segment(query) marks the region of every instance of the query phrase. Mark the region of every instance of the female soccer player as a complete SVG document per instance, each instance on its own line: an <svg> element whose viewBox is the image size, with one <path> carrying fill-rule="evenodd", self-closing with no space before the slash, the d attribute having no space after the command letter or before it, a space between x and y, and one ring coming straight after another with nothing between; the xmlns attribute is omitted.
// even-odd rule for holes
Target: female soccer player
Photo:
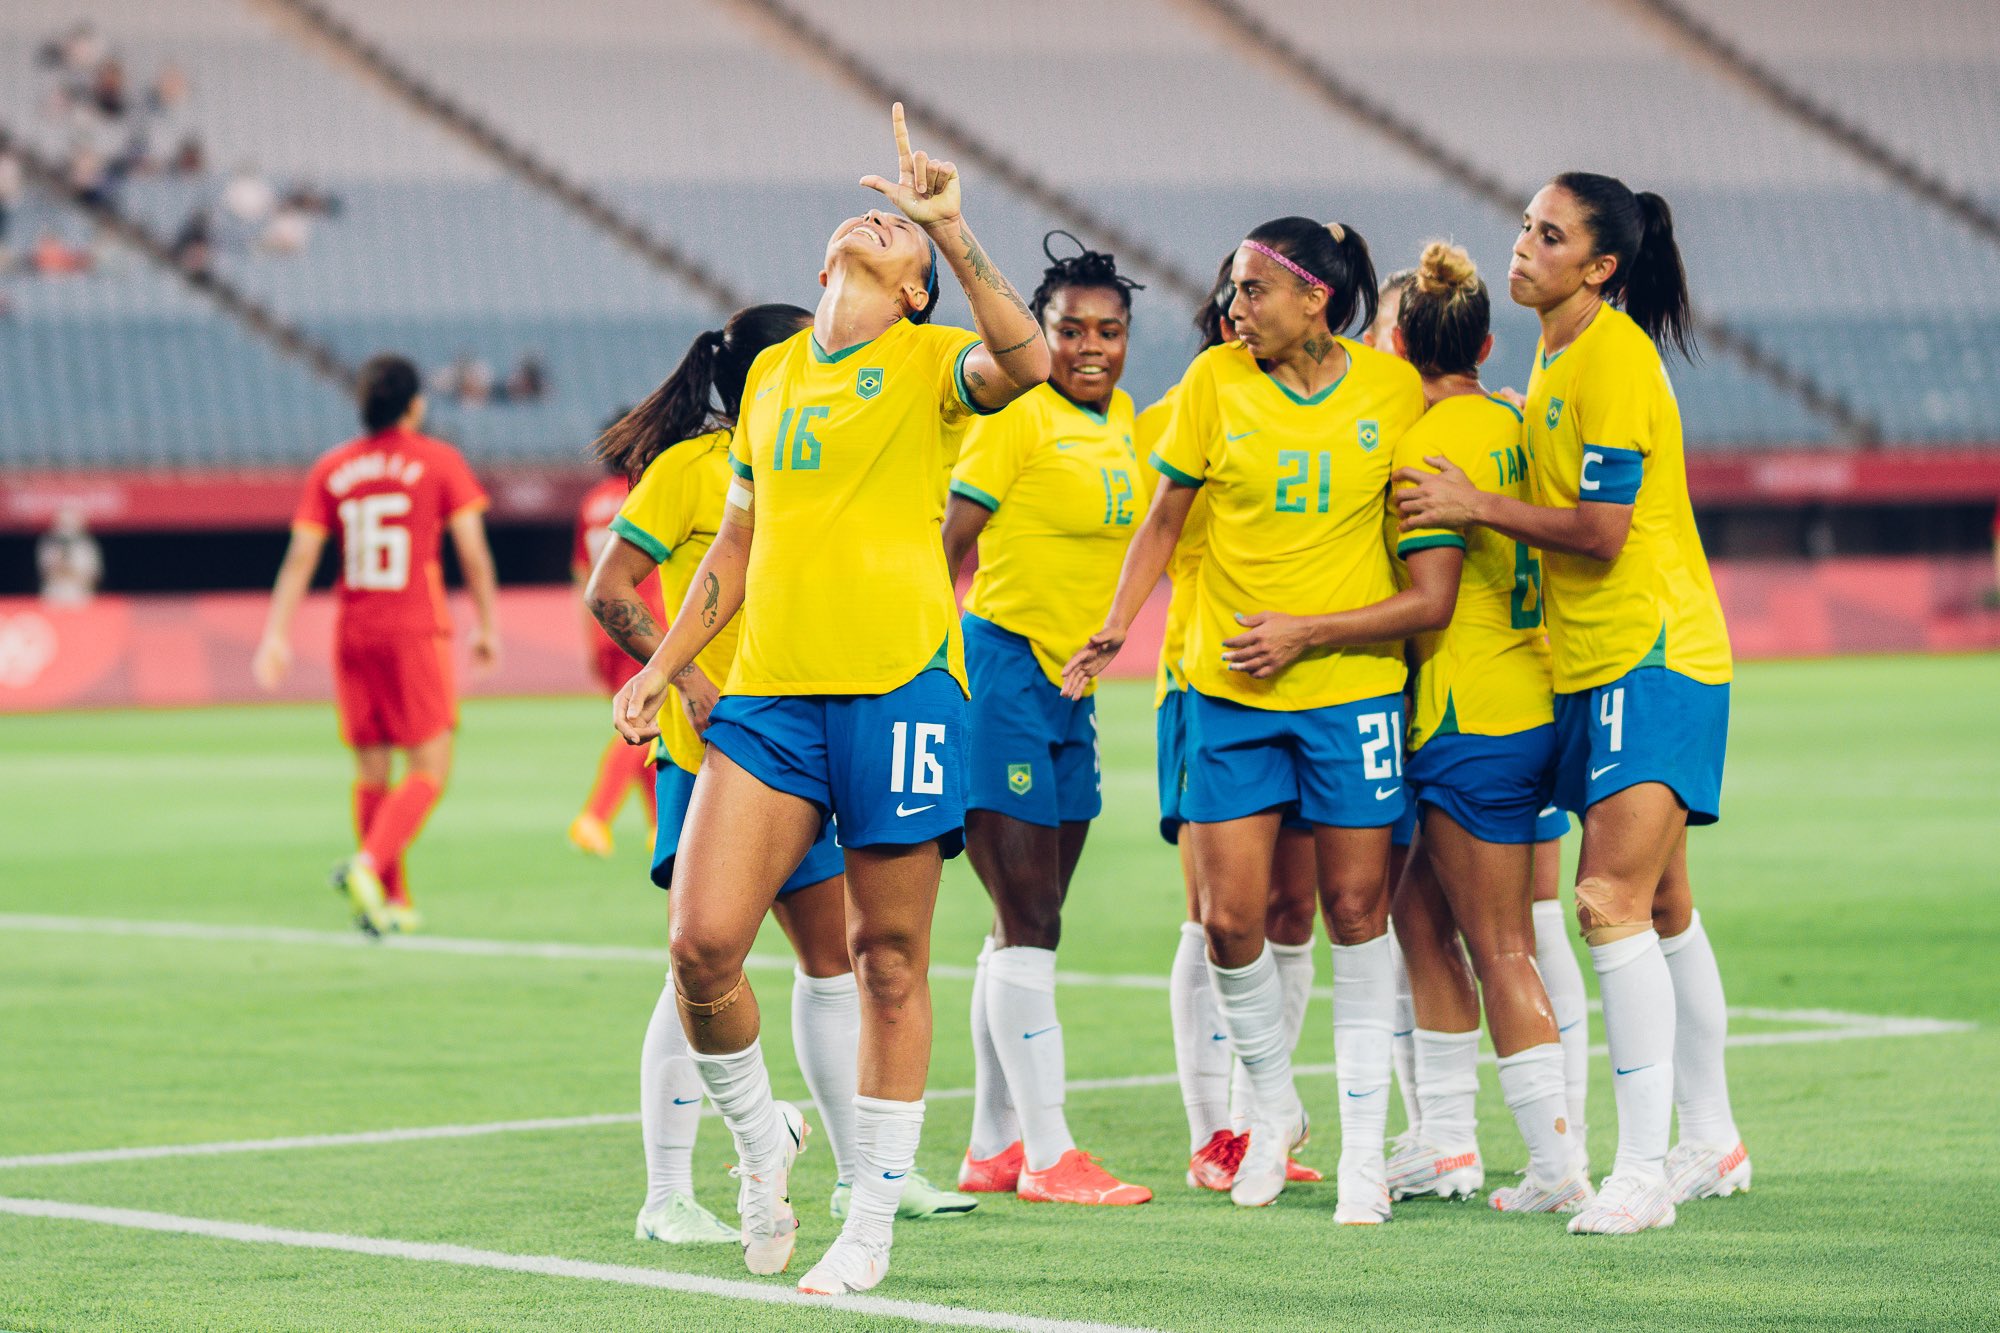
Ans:
<svg viewBox="0 0 2000 1333"><path fill-rule="evenodd" d="M1499 1061L1502 1090L1531 1151L1527 1183L1495 1194L1494 1206L1517 1211L1572 1211L1590 1196L1588 1184L1576 1174L1567 1130L1563 1059L1550 1003L1536 968L1531 912L1533 843L1552 779L1554 739L1551 675L1542 621L1538 562L1527 546L1483 531L1420 530L1403 533L1397 549L1416 583L1449 587L1452 602L1446 627L1417 638L1418 670L1406 773L1424 824L1418 858L1432 871L1396 898L1395 922L1413 985L1421 1130L1387 1165L1391 1195L1469 1196L1485 1183L1475 1135L1479 998L1483 995ZM1488 292L1465 251L1442 241L1427 246L1401 305L1393 342L1422 376L1429 409L1398 446L1398 466L1414 468L1434 453L1451 459L1486 489L1525 497L1529 482L1519 411L1481 386L1478 368L1492 348ZM1470 948L1476 992L1460 961L1459 934Z"/></svg>
<svg viewBox="0 0 2000 1333"><path fill-rule="evenodd" d="M586 592L591 613L631 660L648 661L663 635L651 608L662 592L680 607L697 565L721 528L729 477L728 448L749 368L758 353L811 325L811 313L790 305L760 305L738 311L721 329L700 334L677 368L644 403L612 426L598 442L598 457L637 483L608 528L613 537L598 559ZM840 853L829 824L781 888L771 910L799 958L792 991L793 1048L837 1160L832 1215L845 1217L857 1168L853 1105L859 1005L847 949ZM649 1023L641 1054L642 1129L648 1165L648 1195L637 1220L637 1236L672 1242L736 1241L737 1235L695 1202L690 1163L702 1095L676 1010L670 975ZM733 624L725 627L674 684L681 706L667 711L656 746L658 823L651 878L668 888L704 746L701 734L732 663L737 638ZM913 1170L898 1215L925 1217L967 1213L977 1201L937 1189Z"/></svg>
<svg viewBox="0 0 2000 1333"><path fill-rule="evenodd" d="M1282 816L1292 810L1314 827L1320 895L1335 951L1334 1020L1343 1132L1336 1219L1360 1224L1386 1220L1389 1204L1382 1157L1395 989L1386 935L1388 830L1401 808L1401 637L1423 625L1385 623L1378 644L1322 652L1257 673L1241 657L1259 625L1319 613L1382 601L1394 592L1382 520L1393 447L1424 409L1421 384L1411 367L1337 333L1373 315L1377 283L1363 238L1346 227L1290 216L1256 228L1236 252L1231 320L1242 341L1202 353L1183 376L1174 417L1154 461L1166 480L1129 553L1106 625L1067 664L1064 687L1075 696L1112 660L1167 563L1197 490L1206 491L1210 522L1185 661L1189 684L1187 777L1183 801L1216 994L1236 1054L1245 1064L1258 1098L1248 1145L1230 1192L1240 1206L1268 1205L1284 1188L1286 1156L1306 1130L1284 1036L1281 989L1264 934L1273 853Z"/></svg>
<svg viewBox="0 0 2000 1333"><path fill-rule="evenodd" d="M735 475L723 524L676 619L649 664L614 701L615 725L631 741L657 735L656 715L671 682L741 608L740 648L711 724L674 874L672 968L684 1025L704 1087L730 1127L738 1149L742 1238L751 1272L781 1272L791 1258L797 1225L785 1188L799 1142L772 1097L758 1042L758 1005L742 969L763 912L833 814L843 841L849 942L862 996L856 1134L861 1162L842 1235L799 1284L802 1291L832 1294L870 1289L887 1273L894 1214L920 1138L932 1027L927 975L930 928L943 858L962 848L965 682L959 625L940 535L948 463L971 416L998 410L1048 377L1048 349L1025 301L997 270L963 219L956 167L910 149L901 104L893 108L899 179L863 178L902 212L873 211L842 223L829 241L813 328L763 353L751 369L729 459ZM931 326L941 261L952 266L980 333Z"/></svg>
<svg viewBox="0 0 2000 1333"><path fill-rule="evenodd" d="M1398 478L1415 484L1399 496L1405 530L1478 526L1541 550L1555 678L1558 751L1556 805L1585 813L1575 896L1604 1006L1619 1124L1618 1160L1593 1204L1570 1220L1574 1233L1624 1234L1673 1224L1676 1201L1748 1187L1751 1167L1730 1113L1723 1065L1724 1001L1712 950L1693 910L1685 870L1685 829L1718 818L1732 663L1721 609L1692 518L1679 413L1657 345L1691 350L1687 287L1666 201L1599 174L1564 173L1538 192L1525 215L1508 276L1512 299L1539 312L1543 332L1529 383L1527 421L1534 503L1481 490L1445 459L1437 476L1406 468ZM1668 1154L1670 1116L1678 1103L1683 1142Z"/></svg>
<svg viewBox="0 0 2000 1333"><path fill-rule="evenodd" d="M1062 906L1101 798L1094 698L1066 699L1059 688L1067 652L1103 619L1127 545L1147 502L1134 445L1132 400L1116 387L1126 359L1132 280L1118 274L1114 257L1090 250L1059 260L1049 248L1054 231L1043 240L1049 265L1029 304L1050 347L1050 380L970 429L952 477L943 534L947 568L955 575L976 540L980 558L962 621L973 701L967 719L966 852L994 904L994 925L977 960L971 1015L976 1074L972 1139L959 1175L960 1188L971 1192L1015 1192L1022 1200L1111 1206L1147 1203L1151 1190L1116 1179L1075 1144L1066 1121L1064 1051L1054 995Z"/></svg>
<svg viewBox="0 0 2000 1333"><path fill-rule="evenodd" d="M1211 985L1189 841L1180 840L1180 803L1186 771L1186 677L1183 660L1196 580L1206 546L1207 504L1198 492L1180 532L1167 572L1172 589L1156 672L1156 748L1162 837L1179 848L1188 908L1170 970L1170 1006L1178 1072L1190 1134L1189 1187L1229 1191L1248 1143L1248 1123L1255 1096L1242 1061L1233 1059ZM1297 1048L1314 978L1312 944L1317 882L1311 828L1289 817L1281 824L1273 860L1264 934L1280 978L1287 1049ZM1234 298L1233 251L1222 261L1209 295L1193 319L1202 352L1237 338L1226 313ZM1138 455L1148 461L1163 437L1178 394L1176 385L1137 417ZM1321 1173L1296 1161L1287 1161L1287 1180L1296 1183L1323 1180ZM1142 462L1149 496L1157 492L1160 476L1149 462Z"/></svg>

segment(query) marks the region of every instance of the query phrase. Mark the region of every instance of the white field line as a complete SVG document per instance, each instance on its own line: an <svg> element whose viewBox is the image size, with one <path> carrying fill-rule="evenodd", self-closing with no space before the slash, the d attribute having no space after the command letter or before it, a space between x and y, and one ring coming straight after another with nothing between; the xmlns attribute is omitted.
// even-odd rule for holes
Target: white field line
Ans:
<svg viewBox="0 0 2000 1333"><path fill-rule="evenodd" d="M0 1158L0 1170L53 1167L183 1157L194 1157L465 1138L520 1132L540 1132L634 1124L641 1118L634 1112L388 1129L349 1133L71 1151ZM1882 1018L1847 1014L1844 1025L1790 1031L1737 1034L1726 1039L1729 1047L1756 1047L1934 1035L1974 1030L1973 1023L1921 1018ZM1179 1081L1176 1073L1163 1073L1068 1081L1068 1092L1133 1090L1172 1085ZM964 1100L974 1095L971 1088L928 1089L925 1101ZM1294 1075L1304 1077L1332 1076L1336 1067L1325 1063L1294 1065ZM1790 1016L1814 1011L1759 1010L1757 1014ZM1609 1054L1602 1044L1590 1048L1594 1058ZM1481 1051L1480 1062L1493 1063L1493 1052ZM704 1115L714 1116L713 1108L704 1107Z"/></svg>
<svg viewBox="0 0 2000 1333"><path fill-rule="evenodd" d="M85 1222L137 1230L327 1251L652 1288L691 1295L912 1321L935 1326L1022 1331L1026 1333L1145 1333L1130 1326L1036 1317L1024 1314L971 1309L863 1295L833 1299L802 1295L789 1284L759 1283L549 1256L520 1255L453 1245L292 1230L261 1225L35 1199L0 1197L0 1213L25 1217Z"/></svg>

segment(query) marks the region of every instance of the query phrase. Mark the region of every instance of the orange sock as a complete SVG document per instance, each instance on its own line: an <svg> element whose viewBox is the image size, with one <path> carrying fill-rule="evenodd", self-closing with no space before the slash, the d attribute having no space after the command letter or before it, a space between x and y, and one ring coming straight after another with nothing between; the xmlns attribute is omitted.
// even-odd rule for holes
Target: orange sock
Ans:
<svg viewBox="0 0 2000 1333"><path fill-rule="evenodd" d="M586 813L607 824L613 820L630 787L643 781L648 747L629 745L618 739L613 739L600 757L596 778L585 806Z"/></svg>
<svg viewBox="0 0 2000 1333"><path fill-rule="evenodd" d="M386 784L368 783L357 781L353 787L354 813L358 843L365 844L376 815L387 797L389 790ZM378 874L384 886L386 897L389 902L406 906L409 900L403 877L403 870L400 859L384 867L378 866Z"/></svg>
<svg viewBox="0 0 2000 1333"><path fill-rule="evenodd" d="M389 793L371 823L362 850L371 859L378 874L399 863L405 850L414 838L441 794L442 785L428 774L412 772Z"/></svg>

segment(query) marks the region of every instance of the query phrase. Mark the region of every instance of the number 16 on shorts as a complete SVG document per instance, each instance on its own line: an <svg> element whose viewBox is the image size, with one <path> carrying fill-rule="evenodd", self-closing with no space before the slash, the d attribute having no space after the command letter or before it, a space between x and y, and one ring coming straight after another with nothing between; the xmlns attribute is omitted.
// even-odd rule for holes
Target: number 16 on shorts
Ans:
<svg viewBox="0 0 2000 1333"><path fill-rule="evenodd" d="M939 755L946 743L946 726L940 723L896 721L892 727L891 794L938 795L944 792L944 771Z"/></svg>

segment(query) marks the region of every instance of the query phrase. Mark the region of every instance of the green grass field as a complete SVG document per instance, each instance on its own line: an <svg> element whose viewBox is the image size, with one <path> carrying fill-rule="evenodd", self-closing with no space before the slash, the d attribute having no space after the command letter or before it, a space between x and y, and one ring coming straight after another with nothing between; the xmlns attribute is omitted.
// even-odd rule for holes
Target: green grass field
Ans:
<svg viewBox="0 0 2000 1333"><path fill-rule="evenodd" d="M635 1112L637 1051L664 962L665 898L646 883L641 833L629 807L612 862L584 861L562 841L605 731L605 705L578 697L469 704L454 783L411 859L430 948L364 946L349 936L323 873L347 847L347 767L326 708L276 707L0 719L0 1329L845 1329L913 1326L851 1309L761 1304L733 1248L667 1248L631 1238L644 1180ZM1737 1013L1731 1071L1737 1114L1757 1165L1753 1194L1686 1206L1675 1229L1628 1239L1569 1238L1556 1219L1503 1217L1479 1205L1405 1204L1383 1229L1335 1228L1331 1185L1298 1188L1255 1214L1182 1186L1185 1137L1162 987L1076 982L1060 993L1073 1080L1139 1077L1139 1086L1073 1090L1068 1106L1080 1141L1159 1193L1154 1205L1109 1213L989 1201L969 1218L902 1226L883 1298L987 1313L984 1327L1238 1329L1993 1327L2000 1324L2000 992L1992 977L2000 936L2000 658L1756 664L1737 683L1725 823L1692 839L1696 887ZM1076 973L1164 978L1182 908L1177 862L1154 832L1150 695L1128 683L1103 697L1106 805L1071 896L1064 965ZM971 1069L964 1014L985 899L962 861L949 866L937 927L939 1024L922 1166L946 1180L965 1142ZM239 1152L29 1163L50 1154L593 1116L608 1122L382 1142L266 1146ZM819 1149L794 1174L804 1263L830 1240L831 1155ZM779 1094L805 1099L789 1051L782 965L756 969ZM1491 1176L1509 1177L1525 1158L1487 1068L1481 1134ZM699 1192L733 1218L727 1132L709 1119L697 1157ZM564 1273L476 1267L460 1251L395 1247L374 1253L354 1237L579 1261ZM1331 1169L1334 1083L1322 1072L1301 1079L1323 1131L1305 1157ZM1614 1146L1608 1069L1593 1087L1593 1160L1602 1172ZM1331 1062L1330 1014L1322 997L1309 1018L1301 1061ZM170 1215L147 1230L127 1211L48 1217L23 1200ZM634 1285L637 1269L717 1280L701 1292ZM758 955L783 961L774 930Z"/></svg>

